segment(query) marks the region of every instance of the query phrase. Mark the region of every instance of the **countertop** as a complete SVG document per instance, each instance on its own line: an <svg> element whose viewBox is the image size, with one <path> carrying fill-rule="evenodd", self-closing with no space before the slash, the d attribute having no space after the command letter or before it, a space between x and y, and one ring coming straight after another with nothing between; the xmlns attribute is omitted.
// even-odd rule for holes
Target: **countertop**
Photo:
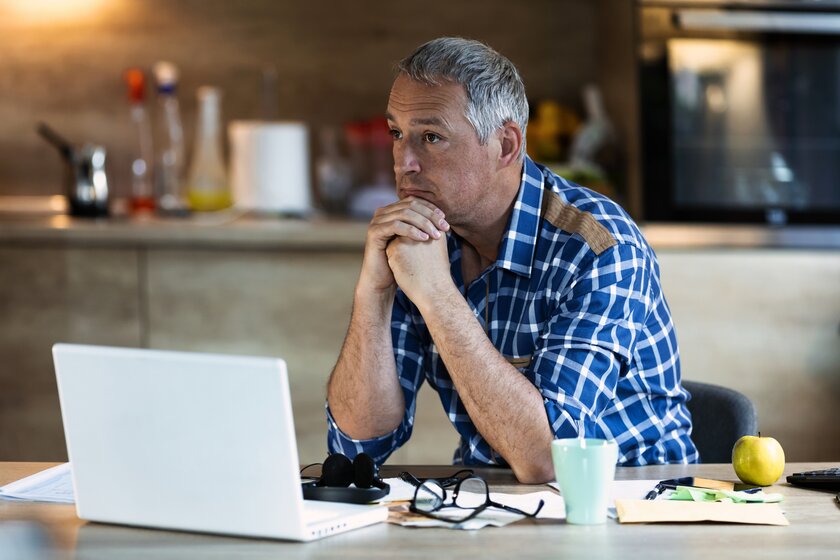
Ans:
<svg viewBox="0 0 840 560"><path fill-rule="evenodd" d="M364 245L367 222L318 217L299 219L252 214L232 210L179 218L162 218L158 217L130 218L125 217L101 219L75 218L59 213L43 214L0 211L0 244L42 243L76 245L158 247L282 249L286 250L361 251ZM840 226L789 226L780 228L755 225L690 224L651 223L642 225L642 232L655 249L770 248L840 250Z"/></svg>
<svg viewBox="0 0 840 560"><path fill-rule="evenodd" d="M0 214L0 243L52 243L78 245L158 247L280 249L286 250L363 251L367 223L323 218L299 219L249 215L232 211L178 218L161 218L152 216L139 218L74 218L61 214L49 216L31 216Z"/></svg>

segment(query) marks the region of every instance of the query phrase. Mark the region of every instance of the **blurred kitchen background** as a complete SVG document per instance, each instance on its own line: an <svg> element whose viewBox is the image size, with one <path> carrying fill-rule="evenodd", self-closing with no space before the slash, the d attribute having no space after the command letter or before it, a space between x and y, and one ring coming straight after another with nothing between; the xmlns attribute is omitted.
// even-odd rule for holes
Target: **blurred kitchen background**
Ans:
<svg viewBox="0 0 840 560"><path fill-rule="evenodd" d="M566 177L615 198L637 219L656 250L681 344L684 378L735 387L756 402L762 433L778 438L793 461L840 459L840 425L832 411L840 404L840 1L689 1L575 0L371 2L241 0L0 0L0 460L66 460L50 347L56 341L279 356L288 361L301 462L316 462L325 456L324 387L343 340L362 254L367 215L393 196L389 137L382 119L395 63L420 44L437 36L454 35L483 40L514 61L524 80L531 105L528 152ZM449 463L457 439L432 391L423 389L413 440L390 460L405 463Z"/></svg>

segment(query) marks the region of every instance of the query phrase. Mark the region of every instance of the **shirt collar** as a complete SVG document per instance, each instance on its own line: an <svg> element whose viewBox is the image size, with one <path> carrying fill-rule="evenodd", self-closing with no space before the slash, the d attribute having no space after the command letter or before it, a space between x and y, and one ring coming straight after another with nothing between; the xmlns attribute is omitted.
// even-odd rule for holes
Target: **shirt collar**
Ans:
<svg viewBox="0 0 840 560"><path fill-rule="evenodd" d="M525 155L521 183L501 245L496 264L497 266L530 278L537 237L539 233L540 220L543 192L543 173L536 163Z"/></svg>

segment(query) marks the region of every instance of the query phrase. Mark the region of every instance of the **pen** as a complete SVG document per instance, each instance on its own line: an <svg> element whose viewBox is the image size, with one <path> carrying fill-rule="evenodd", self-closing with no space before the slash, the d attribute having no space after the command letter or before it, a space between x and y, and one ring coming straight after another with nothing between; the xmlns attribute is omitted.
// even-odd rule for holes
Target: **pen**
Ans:
<svg viewBox="0 0 840 560"><path fill-rule="evenodd" d="M650 491L649 491L645 497L645 500L655 500L666 488L666 486L660 482Z"/></svg>

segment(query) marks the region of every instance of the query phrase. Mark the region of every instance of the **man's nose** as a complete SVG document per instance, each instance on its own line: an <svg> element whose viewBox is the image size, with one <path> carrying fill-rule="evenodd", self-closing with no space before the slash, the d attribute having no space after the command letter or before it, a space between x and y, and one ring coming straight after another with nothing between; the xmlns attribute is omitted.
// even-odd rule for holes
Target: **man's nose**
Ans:
<svg viewBox="0 0 840 560"><path fill-rule="evenodd" d="M394 167L396 178L410 173L417 173L421 170L415 151L406 139L401 142L396 142L393 147Z"/></svg>

